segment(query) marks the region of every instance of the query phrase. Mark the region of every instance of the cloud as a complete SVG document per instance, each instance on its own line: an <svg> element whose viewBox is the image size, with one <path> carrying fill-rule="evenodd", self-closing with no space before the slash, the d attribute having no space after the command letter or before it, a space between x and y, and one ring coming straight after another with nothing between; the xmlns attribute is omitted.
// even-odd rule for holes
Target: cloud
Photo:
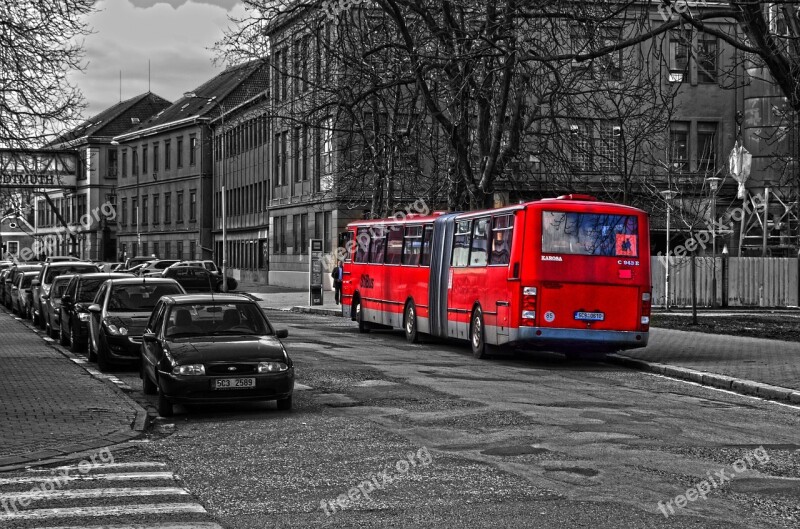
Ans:
<svg viewBox="0 0 800 529"><path fill-rule="evenodd" d="M185 92L195 88L219 73L222 68L211 64L215 54L209 49L222 38L223 30L229 26L228 15L243 16L244 8L240 1L222 0L215 2L201 2L197 0L133 0L101 0L97 5L98 11L87 20L95 32L85 39L86 58L89 64L85 72L71 77L83 92L89 105L84 117L90 117L122 100L150 91L174 102ZM232 5L233 13L227 10Z"/></svg>

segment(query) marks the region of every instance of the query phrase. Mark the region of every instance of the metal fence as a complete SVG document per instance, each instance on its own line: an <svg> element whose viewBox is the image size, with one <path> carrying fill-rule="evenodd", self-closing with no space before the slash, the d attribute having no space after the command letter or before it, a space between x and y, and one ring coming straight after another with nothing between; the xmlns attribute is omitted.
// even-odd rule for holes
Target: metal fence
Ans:
<svg viewBox="0 0 800 529"><path fill-rule="evenodd" d="M800 299L798 292L798 259L792 258L731 257L726 258L696 257L695 262L695 280L698 306L712 307L712 299L715 294L717 306L747 306L780 307L798 306ZM670 306L690 306L692 297L691 284L691 257L673 257L669 259L670 265ZM653 304L663 306L665 301L666 257L651 258L651 270L653 285ZM714 295L714 284L717 290Z"/></svg>

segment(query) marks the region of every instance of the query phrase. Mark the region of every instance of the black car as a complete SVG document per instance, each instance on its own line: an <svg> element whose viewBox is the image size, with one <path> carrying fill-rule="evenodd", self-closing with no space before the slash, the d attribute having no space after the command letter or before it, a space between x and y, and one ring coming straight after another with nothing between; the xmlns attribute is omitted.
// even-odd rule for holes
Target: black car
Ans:
<svg viewBox="0 0 800 529"><path fill-rule="evenodd" d="M162 277L173 279L180 283L187 292L220 292L222 284L221 277L206 269L198 266L172 266L164 270Z"/></svg>
<svg viewBox="0 0 800 529"><path fill-rule="evenodd" d="M69 282L61 298L59 323L60 335L60 344L65 345L70 344L70 349L74 352L82 351L87 343L90 315L88 308L92 303L102 284L109 279L126 278L133 277L129 274L111 273L88 273L84 274L76 274Z"/></svg>
<svg viewBox="0 0 800 529"><path fill-rule="evenodd" d="M53 279L59 275L68 274L81 274L97 272L101 272L99 266L93 263L86 261L78 261L72 258L65 260L59 260L68 256L57 256L48 258L48 261L42 268L38 278L32 282L33 310L33 320L34 324L45 330L45 322L42 316L42 308L44 301L42 296L49 293ZM58 259L55 261L49 261L49 259Z"/></svg>
<svg viewBox="0 0 800 529"><path fill-rule="evenodd" d="M141 337L147 322L158 300L165 295L185 294L184 290L175 280L159 278L128 278L108 280L101 288L95 297L93 304L87 307L91 314L89 334L89 360L97 361L100 371L108 371L113 364L138 362L140 357Z"/></svg>
<svg viewBox="0 0 800 529"><path fill-rule="evenodd" d="M276 400L278 409L285 410L291 409L295 376L292 362L280 340L288 335L288 331L274 329L257 303L245 296L234 294L194 294L179 296L166 296L158 302L148 322L142 337L142 353L141 374L145 394L158 394L158 411L163 416L171 416L175 403L198 403L263 400Z"/></svg>

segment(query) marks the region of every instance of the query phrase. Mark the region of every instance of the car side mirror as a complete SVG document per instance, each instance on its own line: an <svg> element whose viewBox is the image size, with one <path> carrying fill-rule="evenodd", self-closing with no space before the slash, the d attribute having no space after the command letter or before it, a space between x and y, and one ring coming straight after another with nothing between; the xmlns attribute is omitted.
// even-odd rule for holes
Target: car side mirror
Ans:
<svg viewBox="0 0 800 529"><path fill-rule="evenodd" d="M280 330L276 330L276 337L280 339L287 338L289 334L288 329L278 329Z"/></svg>
<svg viewBox="0 0 800 529"><path fill-rule="evenodd" d="M157 341L156 336L156 334L151 332L147 332L142 335L142 339L144 343L145 342L152 343Z"/></svg>
<svg viewBox="0 0 800 529"><path fill-rule="evenodd" d="M31 282L31 286L39 286L41 284L39 280L37 279L33 279Z"/></svg>
<svg viewBox="0 0 800 529"><path fill-rule="evenodd" d="M94 314L98 314L102 312L102 307L98 304L91 304L88 308L87 310L92 313ZM62 304L63 302L63 297L62 299Z"/></svg>

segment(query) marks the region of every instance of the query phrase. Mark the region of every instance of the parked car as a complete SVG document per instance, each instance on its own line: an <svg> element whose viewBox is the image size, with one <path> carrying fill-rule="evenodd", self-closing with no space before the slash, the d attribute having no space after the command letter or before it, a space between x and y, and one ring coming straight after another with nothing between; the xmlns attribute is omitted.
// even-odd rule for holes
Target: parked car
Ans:
<svg viewBox="0 0 800 529"><path fill-rule="evenodd" d="M172 265L179 262L178 260L151 260L146 263L137 271L137 275L142 276L157 274L160 277L163 271L163 270Z"/></svg>
<svg viewBox="0 0 800 529"><path fill-rule="evenodd" d="M108 371L114 364L136 362L140 357L141 336L150 315L159 298L166 295L184 294L185 290L174 279L154 278L111 279L102 285L93 302L88 308L91 314L89 325L89 359L97 362L101 371Z"/></svg>
<svg viewBox="0 0 800 529"><path fill-rule="evenodd" d="M219 292L221 289L221 278L217 275L203 268L190 266L170 268L163 271L163 277L176 280L188 292Z"/></svg>
<svg viewBox="0 0 800 529"><path fill-rule="evenodd" d="M181 261L168 267L164 272L163 277L175 277L175 272L167 272L171 270L191 268L198 269L204 269L214 276L216 280L211 282L212 285L220 285L214 287L217 291L221 291L222 277L221 272L212 261ZM229 291L234 290L238 287L238 283L233 277L228 277L227 284ZM210 291L202 286L192 287L200 291ZM202 275L203 276L195 281L198 285L206 276Z"/></svg>
<svg viewBox="0 0 800 529"><path fill-rule="evenodd" d="M212 272L217 273L221 273L220 269L217 266L214 261L208 260L181 260L171 266L195 266L204 268Z"/></svg>
<svg viewBox="0 0 800 529"><path fill-rule="evenodd" d="M48 294L53 279L59 275L66 274L78 274L85 273L100 272L99 266L93 263L84 261L65 260L45 264L41 271L39 276L32 284L33 306L33 323L43 329L45 328L45 323L41 317L42 305L42 294Z"/></svg>
<svg viewBox="0 0 800 529"><path fill-rule="evenodd" d="M90 314L87 307L92 303L102 284L110 279L127 278L134 277L129 274L86 273L74 275L68 284L61 298L59 332L60 343L64 346L68 344L73 352L79 352L83 350L87 343Z"/></svg>
<svg viewBox="0 0 800 529"><path fill-rule="evenodd" d="M10 273L10 269L6 269L0 270L0 304L5 305L5 280L6 276Z"/></svg>
<svg viewBox="0 0 800 529"><path fill-rule="evenodd" d="M153 256L137 256L126 259L125 266L126 270L129 270L138 265L154 260L156 258Z"/></svg>
<svg viewBox="0 0 800 529"><path fill-rule="evenodd" d="M8 273L5 278L4 289L5 291L4 296L4 300L6 307L12 309L11 296L12 287L18 276L24 272L41 270L42 266L38 264L26 264L24 265L15 265L10 268Z"/></svg>
<svg viewBox="0 0 800 529"><path fill-rule="evenodd" d="M119 269L124 266L124 263L114 262L99 262L95 263L99 266L101 272L109 273L112 272L120 271Z"/></svg>
<svg viewBox="0 0 800 529"><path fill-rule="evenodd" d="M175 403L199 403L256 400L276 400L278 409L291 410L295 375L292 361L280 339L288 336L288 331L274 329L256 302L242 295L232 294L196 294L180 296L165 296L157 304L144 330L141 349L142 355L141 371L144 393L158 395L158 411L161 416L171 416Z"/></svg>
<svg viewBox="0 0 800 529"><path fill-rule="evenodd" d="M12 311L17 313L22 319L30 319L30 297L31 281L38 275L38 271L27 271L18 275L12 288Z"/></svg>
<svg viewBox="0 0 800 529"><path fill-rule="evenodd" d="M74 274L66 274L55 277L52 283L49 294L42 294L42 318L45 324L45 330L50 337L55 339L59 337L60 331L60 318L61 298L69 282L74 276Z"/></svg>
<svg viewBox="0 0 800 529"><path fill-rule="evenodd" d="M75 261L80 261L79 257L73 256L66 255L68 256L47 256L45 262L46 263L64 262Z"/></svg>

